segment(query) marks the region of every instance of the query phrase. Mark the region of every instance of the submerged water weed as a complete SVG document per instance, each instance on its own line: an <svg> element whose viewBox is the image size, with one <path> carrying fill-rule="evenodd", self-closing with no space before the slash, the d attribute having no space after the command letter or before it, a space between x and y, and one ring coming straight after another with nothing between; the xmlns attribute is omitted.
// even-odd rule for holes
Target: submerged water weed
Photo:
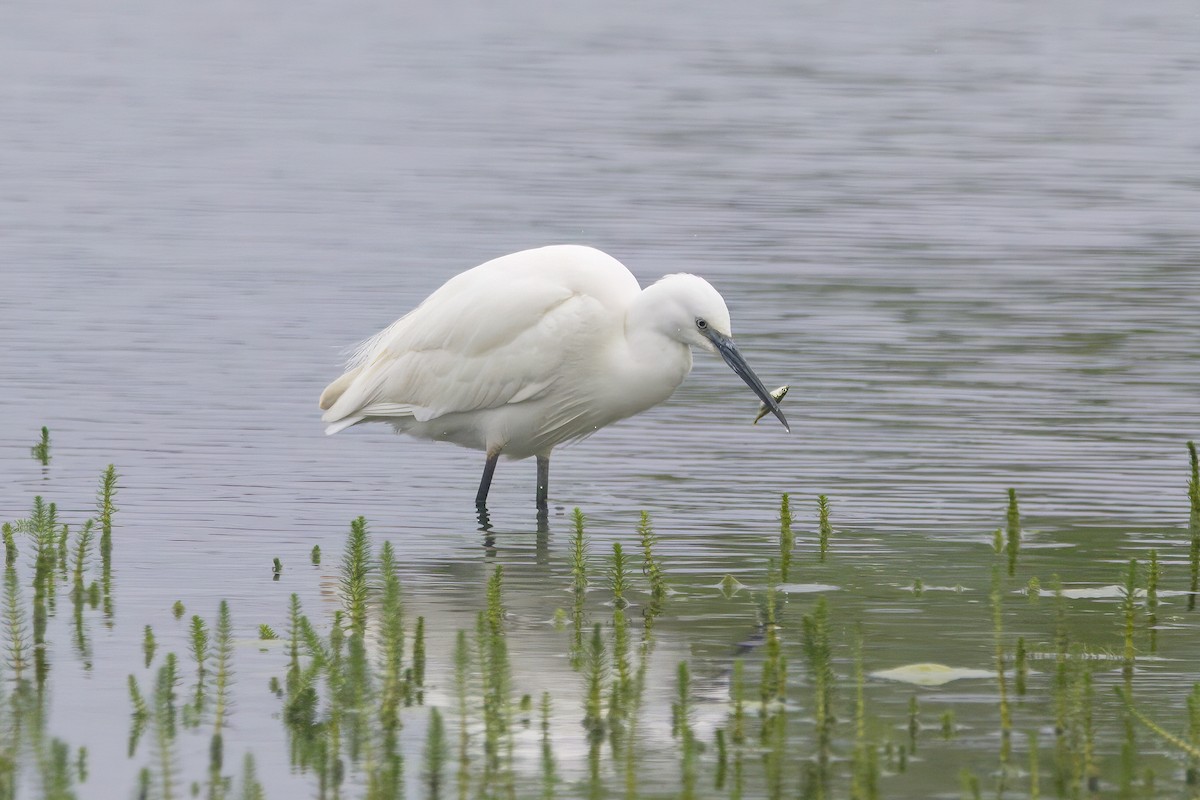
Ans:
<svg viewBox="0 0 1200 800"><path fill-rule="evenodd" d="M863 634L860 627L854 641L855 713L855 728L854 747L851 759L851 773L850 796L853 800L876 800L879 796L879 782L880 778L877 747L873 741L868 738L868 719L865 695L865 673L863 651Z"/></svg>
<svg viewBox="0 0 1200 800"><path fill-rule="evenodd" d="M31 457L40 462L43 467L48 466L51 460L50 447L50 434L48 426L42 426L40 433L40 439L30 450Z"/></svg>
<svg viewBox="0 0 1200 800"><path fill-rule="evenodd" d="M142 646L144 658L144 666L149 667L152 661L157 648L156 640L150 625L145 625Z"/></svg>
<svg viewBox="0 0 1200 800"><path fill-rule="evenodd" d="M677 698L672 707L672 734L679 742L681 757L680 778L681 788L679 796L681 800L691 800L695 797L698 744L695 738L692 720L690 673L686 662L680 662L677 669Z"/></svg>
<svg viewBox="0 0 1200 800"><path fill-rule="evenodd" d="M826 599L823 595L818 600L811 615L803 617L803 647L809 679L812 685L811 700L816 746L815 772L808 784L813 788L805 795L821 799L829 795L830 763L835 721L833 703L836 680L832 664L832 648L830 640L829 609Z"/></svg>
<svg viewBox="0 0 1200 800"><path fill-rule="evenodd" d="M1018 556L1020 548L1021 532L1021 520L1016 490L1011 488L1008 491L1008 505L1006 517L1006 539L1005 547L1008 560L1008 576L1015 575Z"/></svg>
<svg viewBox="0 0 1200 800"><path fill-rule="evenodd" d="M470 785L471 751L469 687L471 672L471 652L465 630L457 633L454 654L454 682L458 721L458 751L456 775L457 794L461 800L467 797Z"/></svg>
<svg viewBox="0 0 1200 800"><path fill-rule="evenodd" d="M189 631L189 653L196 667L196 686L192 693L192 702L185 710L185 723L195 726L199 724L206 707L207 693L206 680L209 655L209 636L208 629L203 619L197 615L193 615Z"/></svg>
<svg viewBox="0 0 1200 800"><path fill-rule="evenodd" d="M596 623L593 627L593 631L588 650L585 671L586 688L585 693L583 725L590 741L603 740L606 728L603 707L603 689L607 674L607 659L600 624Z"/></svg>
<svg viewBox="0 0 1200 800"><path fill-rule="evenodd" d="M625 608L629 603L625 598L625 593L630 588L629 571L628 563L620 543L614 541L612 556L607 574L609 587L612 593L614 606L618 608Z"/></svg>
<svg viewBox="0 0 1200 800"><path fill-rule="evenodd" d="M789 574L795 539L792 529L793 518L789 503L789 496L786 492L781 497L779 516L780 522L779 547L780 551L780 560L781 580L786 583L789 579Z"/></svg>
<svg viewBox="0 0 1200 800"><path fill-rule="evenodd" d="M541 731L540 750L541 780L541 794L542 800L554 800L559 781L551 737L551 697L549 692L543 692L540 707Z"/></svg>
<svg viewBox="0 0 1200 800"><path fill-rule="evenodd" d="M761 639L739 635L733 657L704 646L690 663L666 656L653 665L647 657L654 643L649 625L641 638L626 610L610 608L611 620L579 626L602 667L593 709L600 734L588 742L587 759L573 757L551 730L552 697L540 687L543 726L539 737L537 714L519 713L512 697L528 676L512 673L503 571L492 572L474 638L460 631L454 647L455 670L441 678L443 636L431 622L429 642L405 628L395 551L385 542L378 558L368 556L365 633L357 633L351 605L314 624L304 614L294 594L284 622L271 622L286 638L265 657L250 647L251 658L277 658L286 672L271 687L270 702L279 702L294 766L291 780L312 780L310 795L326 799L399 797L406 786L409 797L619 797L636 797L683 793L699 797L878 797L907 781L928 780L931 767L996 736L971 718L962 726L972 734L955 743L953 711L941 713L941 737L928 735L933 704L911 702L907 714L890 703L870 703L884 691L864 678L863 638L875 654L886 639L860 637L854 643L854 682L840 680L833 670L833 652L854 622L854 611L835 615L823 598L811 605L800 635L787 642L789 609L770 569L765 592L728 601L711 597L729 615L745 612L741 625L761 625ZM1055 749L1050 768L1040 765L1036 726L1020 759L1030 778L1029 796L1038 797L1038 769L1052 775L1063 797L1083 797L1104 778L1115 794L1171 793L1154 754L1138 754L1136 739L1118 725L1111 694L1094 690L1109 685L1124 653L1084 648L1090 628L1075 623L1080 614L1098 614L1058 592L1054 602L1004 607L1004 566L996 562L999 591L990 606L997 645L997 681L1009 669L1008 702L1023 731L1051 719L1043 709L1053 710ZM227 605L211 630L198 617L200 636L178 660L170 650L186 629L158 626L155 670L130 683L132 750L144 739L140 756L149 766L141 779L146 796L231 798L239 788L261 798L264 789L253 769L227 767L233 683L227 685L224 712L217 713L218 641L233 642ZM25 614L25 637L9 633L22 624L0 619L7 661L26 662L19 674L11 665L0 688L4 710L20 708L22 730L33 731L39 693L31 673L38 650L50 651L54 629L34 636L29 609L53 617L53 586L84 585L95 566L84 560L82 581L75 574L85 529L74 525L66 548L58 509L44 501L37 515L54 517L37 604L20 597L20 577L6 585L5 605ZM27 778L58 790L64 770L79 776L73 749L39 728ZM448 692L425 728L401 725L401 717L425 712L404 707L421 696L417 688L428 656L431 690ZM1038 669L1038 631L1054 626L1054 668L1049 698L1032 670L1025 687L1023 664ZM208 777L193 774L188 754L198 750L183 739L202 724L210 740ZM854 728L834 737L837 692L852 688ZM1157 713L1129 712L1128 720L1150 727L1142 717L1171 734L1178 725L1171 708L1154 706ZM1179 752L1194 776L1196 740L1200 738L1200 711ZM747 726L743 696L757 690L762 695L761 728ZM676 723L676 738L654 735L668 703L687 724ZM930 611L941 597L926 586L924 600L893 596L891 602ZM0 727L0 786L11 750L8 725ZM759 534L757 553L774 553L775 534L768 523ZM882 746L889 747L891 770L921 773L897 780L882 770ZM711 691L728 678L730 703L727 715ZM1108 622L1097 645L1111 648L1122 630ZM744 663L763 668L761 684L746 687ZM683 614L664 623L666 643L674 645ZM999 789L1011 797L1016 765L1002 772ZM1145 573L1148 618L1156 584L1153 565ZM898 731L891 742L876 742L870 729L877 721L880 730ZM690 596L680 611L705 613L703 601ZM24 564L33 573L36 569L36 537ZM978 604L976 617L986 633L986 604ZM1008 639L1001 622L1026 634L1019 638ZM788 657L803 657L804 669L788 669ZM591 676L586 666L578 679L587 693ZM239 692L263 693L257 678ZM1018 706L1012 701L1024 687L1030 699ZM243 626L239 636L248 640L257 626ZM1177 637L1163 638L1167 658ZM1142 693L1140 669L1130 681ZM1178 546L1163 561L1180 560ZM966 564L964 569L986 570L986 564ZM813 661L829 665L826 678ZM1042 587L1029 583L1034 597ZM812 658L822 648L829 657ZM712 725L714 707L721 719Z"/></svg>
<svg viewBox="0 0 1200 800"><path fill-rule="evenodd" d="M212 663L211 671L214 677L213 706L214 710L213 727L214 734L221 734L230 703L230 692L233 679L233 624L228 601L222 600L219 605L216 625L214 627L214 645L210 656Z"/></svg>
<svg viewBox="0 0 1200 800"><path fill-rule="evenodd" d="M1151 654L1157 653L1157 645L1158 623L1157 614L1159 603L1159 597L1158 588L1162 573L1157 550L1151 550L1149 554L1149 560L1146 571L1146 628L1149 640L1149 650Z"/></svg>
<svg viewBox="0 0 1200 800"><path fill-rule="evenodd" d="M914 694L910 696L908 706L908 723L907 727L908 739L907 751L912 754L917 754L919 736L922 726L920 722L919 711L919 702L917 696Z"/></svg>
<svg viewBox="0 0 1200 800"><path fill-rule="evenodd" d="M1028 654L1024 637L1018 637L1014 659L1014 686L1016 694L1020 697L1025 696L1027 690L1028 674L1029 670L1028 665Z"/></svg>
<svg viewBox="0 0 1200 800"><path fill-rule="evenodd" d="M154 763L152 774L156 773L159 796L166 800L179 795L176 785L178 768L176 746L177 719L176 704L176 689L179 683L175 654L168 653L156 676L153 695Z"/></svg>
<svg viewBox="0 0 1200 800"><path fill-rule="evenodd" d="M361 516L352 521L350 533L345 544L340 573L340 584L343 606L352 628L359 633L365 631L367 619L367 600L372 567L372 548L366 519Z"/></svg>
<svg viewBox="0 0 1200 800"><path fill-rule="evenodd" d="M818 511L818 522L819 556L821 563L826 560L831 538L833 532L830 517L829 501L826 495L819 495L817 499Z"/></svg>
<svg viewBox="0 0 1200 800"><path fill-rule="evenodd" d="M511 668L509 661L504 623L505 613L503 603L503 568L498 564L487 584L487 609L479 615L477 626L477 646L482 683L484 736L483 740L484 752L480 787L483 792L511 795L514 784L512 765L513 742L512 735Z"/></svg>
<svg viewBox="0 0 1200 800"><path fill-rule="evenodd" d="M102 569L101 576L101 585L104 614L110 626L115 612L112 591L112 579L113 521L117 509L115 503L118 475L113 464L109 464L101 477L100 487L97 493L97 518L101 527L101 535L99 545Z"/></svg>
<svg viewBox="0 0 1200 800"><path fill-rule="evenodd" d="M999 701L1000 731L1000 761L1001 765L999 793L1003 793L1005 776L1011 759L1011 743L1012 719L1007 687L1004 644L1003 640L1002 589L1003 581L998 567L993 573L991 597L996 676Z"/></svg>
<svg viewBox="0 0 1200 800"><path fill-rule="evenodd" d="M10 522L4 522L1 529L2 533L5 550L5 560L6 566L10 566L15 563L18 553L14 536L14 527Z"/></svg>
<svg viewBox="0 0 1200 800"><path fill-rule="evenodd" d="M650 584L650 602L645 614L647 631L654 625L654 618L662 613L662 605L667 599L667 581L666 574L654 552L654 547L659 540L655 535L648 513L643 511L641 520L637 524L637 538L642 547L642 575L646 576Z"/></svg>
<svg viewBox="0 0 1200 800"><path fill-rule="evenodd" d="M1188 611L1195 610L1197 597L1200 592L1200 462L1195 441L1188 441L1187 446L1189 452L1190 472L1188 483L1190 546L1189 560L1190 574L1190 589L1188 597Z"/></svg>
<svg viewBox="0 0 1200 800"><path fill-rule="evenodd" d="M422 774L422 781L427 792L426 797L430 800L438 800L442 795L442 790L445 784L445 765L449 750L447 745L444 725L440 711L435 707L430 710L429 722L424 749L424 762Z"/></svg>
<svg viewBox="0 0 1200 800"><path fill-rule="evenodd" d="M571 563L574 589L578 592L584 591L588 585L586 564L588 548L585 530L585 516L577 506L573 512L573 522L574 534L571 544Z"/></svg>
<svg viewBox="0 0 1200 800"><path fill-rule="evenodd" d="M1122 670L1127 687L1132 679L1136 652L1134 641L1136 621L1137 563L1136 559L1130 559L1121 590L1122 599L1121 606L1123 621L1123 647Z"/></svg>

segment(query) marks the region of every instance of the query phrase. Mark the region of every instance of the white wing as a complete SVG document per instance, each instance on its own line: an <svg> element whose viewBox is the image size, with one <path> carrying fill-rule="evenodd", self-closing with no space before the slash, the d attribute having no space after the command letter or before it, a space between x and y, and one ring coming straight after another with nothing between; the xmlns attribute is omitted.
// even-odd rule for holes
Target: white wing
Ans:
<svg viewBox="0 0 1200 800"><path fill-rule="evenodd" d="M587 257L582 282L578 263L568 263L549 277L544 264L531 264L529 256L514 264L512 255L454 277L412 312L360 346L351 362L351 369L326 389L321 401L329 434L369 417L410 417L424 422L446 414L494 408L539 397L563 376L563 365L595 338L623 325L623 316L613 315L620 296L638 292L636 280L614 260L596 261L597 252L575 247ZM588 291L599 278L606 286L600 299ZM624 274L613 276L612 264Z"/></svg>

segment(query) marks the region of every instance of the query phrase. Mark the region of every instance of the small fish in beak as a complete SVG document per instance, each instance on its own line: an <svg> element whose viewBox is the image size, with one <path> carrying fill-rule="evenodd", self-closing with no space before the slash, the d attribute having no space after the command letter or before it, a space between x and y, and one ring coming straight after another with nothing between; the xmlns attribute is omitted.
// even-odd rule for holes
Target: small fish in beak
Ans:
<svg viewBox="0 0 1200 800"><path fill-rule="evenodd" d="M784 399L790 389L790 385L783 385L774 390L769 393L771 397L775 402L776 406ZM761 403L757 414L752 424L755 424L773 410L765 403Z"/></svg>

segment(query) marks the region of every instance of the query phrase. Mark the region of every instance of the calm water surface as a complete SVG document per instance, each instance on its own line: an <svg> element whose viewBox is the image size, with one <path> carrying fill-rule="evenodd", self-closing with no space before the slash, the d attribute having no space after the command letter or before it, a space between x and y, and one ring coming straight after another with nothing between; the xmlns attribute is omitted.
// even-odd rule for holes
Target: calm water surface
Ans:
<svg viewBox="0 0 1200 800"><path fill-rule="evenodd" d="M1158 548L1172 589L1187 583L1186 439L1200 437L1200 18L1191 2L812 4L672 3L649 10L596 5L443 3L437 10L369 3L229 3L203 7L116 0L97 6L68 2L3 10L0 55L0 519L25 517L35 493L57 501L74 524L90 513L97 475L111 461L121 471L116 625L95 630L97 658L89 671L59 651L53 728L92 751L93 771L80 796L124 794L141 762L124 759L128 673L146 623L178 650L183 630L168 613L175 599L209 618L227 597L247 639L261 621L281 625L288 594L332 604L336 554L350 518L362 514L401 551L410 601L444 636L471 624L492 564L507 565L517 661L563 652L549 621L564 599L569 508L588 512L597 556L632 535L639 510L652 513L680 600L660 627L664 693L675 661L691 657L718 682L735 644L754 632L750 591L727 601L712 587L727 572L761 588L775 537L778 495L790 491L807 537L818 493L830 495L839 539L835 560L802 578L839 587L827 595L844 622L865 620L871 669L930 659L989 668L988 546L1014 486L1036 544L1024 574L1111 585L1123 559ZM470 507L482 460L475 452L396 438L380 426L323 438L315 398L339 369L340 349L388 324L456 272L504 252L554 242L591 243L621 258L644 283L673 270L705 275L725 294L743 350L768 385L789 383L790 437L773 424L750 425L757 402L725 366L705 356L671 402L555 454L550 534L532 533L533 463L502 463L492 493L495 541L485 550ZM254 749L274 797L311 785L292 774L265 681L280 672L279 656L246 645L230 747ZM1196 618L1179 611L1175 644L1155 703L1171 709L1197 676ZM929 696L994 731L992 685ZM1112 605L1090 600L1078 610L1100 644L1117 645ZM54 462L44 471L27 456L40 425L52 428ZM916 600L904 592L915 580L970 589ZM912 690L877 686L880 704L905 708ZM330 554L320 570L303 566L314 543ZM806 614L812 598L794 595L787 613ZM288 565L280 582L269 580L272 557ZM578 691L578 677L564 669L563 692Z"/></svg>

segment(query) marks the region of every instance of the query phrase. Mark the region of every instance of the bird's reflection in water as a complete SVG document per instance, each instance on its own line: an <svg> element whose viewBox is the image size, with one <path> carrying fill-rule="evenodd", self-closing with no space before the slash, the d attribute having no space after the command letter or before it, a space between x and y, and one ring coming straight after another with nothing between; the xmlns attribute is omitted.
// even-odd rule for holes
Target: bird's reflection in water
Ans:
<svg viewBox="0 0 1200 800"><path fill-rule="evenodd" d="M535 563L547 566L550 562L550 530L548 508L538 505L535 521ZM482 545L488 557L495 556L497 550L495 528L491 520L491 515L485 503L480 503L475 506L479 532L483 534Z"/></svg>

